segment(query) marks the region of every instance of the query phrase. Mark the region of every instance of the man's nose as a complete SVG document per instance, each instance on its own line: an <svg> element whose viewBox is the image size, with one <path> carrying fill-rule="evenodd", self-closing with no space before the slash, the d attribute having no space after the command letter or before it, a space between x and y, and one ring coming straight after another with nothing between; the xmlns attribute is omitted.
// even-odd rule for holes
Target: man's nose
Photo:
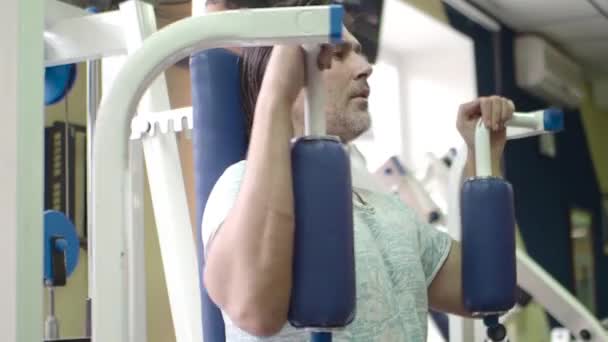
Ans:
<svg viewBox="0 0 608 342"><path fill-rule="evenodd" d="M364 80L368 79L371 75L373 71L373 66L368 62L367 58L362 55L357 55L357 71L355 79L364 79Z"/></svg>

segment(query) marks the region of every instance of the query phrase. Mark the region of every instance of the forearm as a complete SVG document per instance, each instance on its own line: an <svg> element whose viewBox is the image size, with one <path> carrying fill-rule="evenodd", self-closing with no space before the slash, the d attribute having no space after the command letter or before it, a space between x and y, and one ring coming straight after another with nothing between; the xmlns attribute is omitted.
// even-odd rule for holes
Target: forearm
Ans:
<svg viewBox="0 0 608 342"><path fill-rule="evenodd" d="M270 335L285 322L290 295L294 221L290 149L289 142L293 134L289 113L291 108L284 100L262 88L256 110L243 182L234 206L215 238L208 259L205 276L209 292L218 305L230 314L232 319L243 328L259 335Z"/></svg>

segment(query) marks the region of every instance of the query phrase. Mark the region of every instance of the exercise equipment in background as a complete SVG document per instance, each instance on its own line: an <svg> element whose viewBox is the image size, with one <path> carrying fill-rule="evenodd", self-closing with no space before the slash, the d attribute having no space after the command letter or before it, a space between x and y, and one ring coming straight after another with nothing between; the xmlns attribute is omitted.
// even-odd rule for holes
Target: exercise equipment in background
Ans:
<svg viewBox="0 0 608 342"><path fill-rule="evenodd" d="M87 216L92 213L87 210L89 189L87 183L90 179L89 171L91 158L88 152L94 133L94 121L88 120L86 127L72 123L69 119L68 95L74 85L77 75L77 63L65 63L45 67L45 106L54 105L64 101L63 122L56 122L45 128L45 209L63 212L79 230L81 234L79 238L81 248L88 250L88 229ZM87 61L87 110L89 114L92 108L96 108L99 96L91 96L97 88L99 82L99 78L93 78L88 65L98 63L97 61ZM90 336L90 310L87 306L85 321L85 336ZM47 36L55 36L63 48L71 45L61 41L57 35L50 34ZM92 14L99 12L95 7L89 7L85 11ZM96 102L91 107L91 98Z"/></svg>
<svg viewBox="0 0 608 342"><path fill-rule="evenodd" d="M433 200L422 182L417 179L413 171L407 168L396 155L388 159L374 174L377 179L383 184L386 190L397 195L406 205L414 210L419 217L421 221L437 225L441 225L445 224L445 215L439 206Z"/></svg>
<svg viewBox="0 0 608 342"><path fill-rule="evenodd" d="M76 64L65 64L63 65L50 66L45 68L44 81L44 99L46 107L57 103L64 99L67 94L71 90L76 79Z"/></svg>
<svg viewBox="0 0 608 342"><path fill-rule="evenodd" d="M43 276L44 284L49 292L49 313L45 321L44 337L46 340L59 338L59 323L55 314L55 288L65 286L69 277L71 276L78 264L79 256L80 244L75 227L69 219L62 213L58 211L49 210L44 212L44 272Z"/></svg>

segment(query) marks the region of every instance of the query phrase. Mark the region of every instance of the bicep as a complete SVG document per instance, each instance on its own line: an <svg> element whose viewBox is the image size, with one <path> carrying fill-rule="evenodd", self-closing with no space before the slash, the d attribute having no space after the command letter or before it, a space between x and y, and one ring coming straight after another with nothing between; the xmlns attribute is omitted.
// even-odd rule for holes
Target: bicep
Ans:
<svg viewBox="0 0 608 342"><path fill-rule="evenodd" d="M428 288L429 306L436 310L443 312L450 313L462 316L468 316L463 304L462 296L461 253L461 247L460 242L452 241L450 250L445 261L438 271Z"/></svg>

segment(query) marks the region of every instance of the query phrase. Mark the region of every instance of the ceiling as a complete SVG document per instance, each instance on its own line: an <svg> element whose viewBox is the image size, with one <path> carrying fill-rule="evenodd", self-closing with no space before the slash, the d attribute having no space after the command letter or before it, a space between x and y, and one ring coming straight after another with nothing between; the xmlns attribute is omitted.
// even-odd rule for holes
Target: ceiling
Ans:
<svg viewBox="0 0 608 342"><path fill-rule="evenodd" d="M595 76L602 73L608 77L608 0L469 0L518 32L539 34L552 42L584 66L588 75Z"/></svg>

